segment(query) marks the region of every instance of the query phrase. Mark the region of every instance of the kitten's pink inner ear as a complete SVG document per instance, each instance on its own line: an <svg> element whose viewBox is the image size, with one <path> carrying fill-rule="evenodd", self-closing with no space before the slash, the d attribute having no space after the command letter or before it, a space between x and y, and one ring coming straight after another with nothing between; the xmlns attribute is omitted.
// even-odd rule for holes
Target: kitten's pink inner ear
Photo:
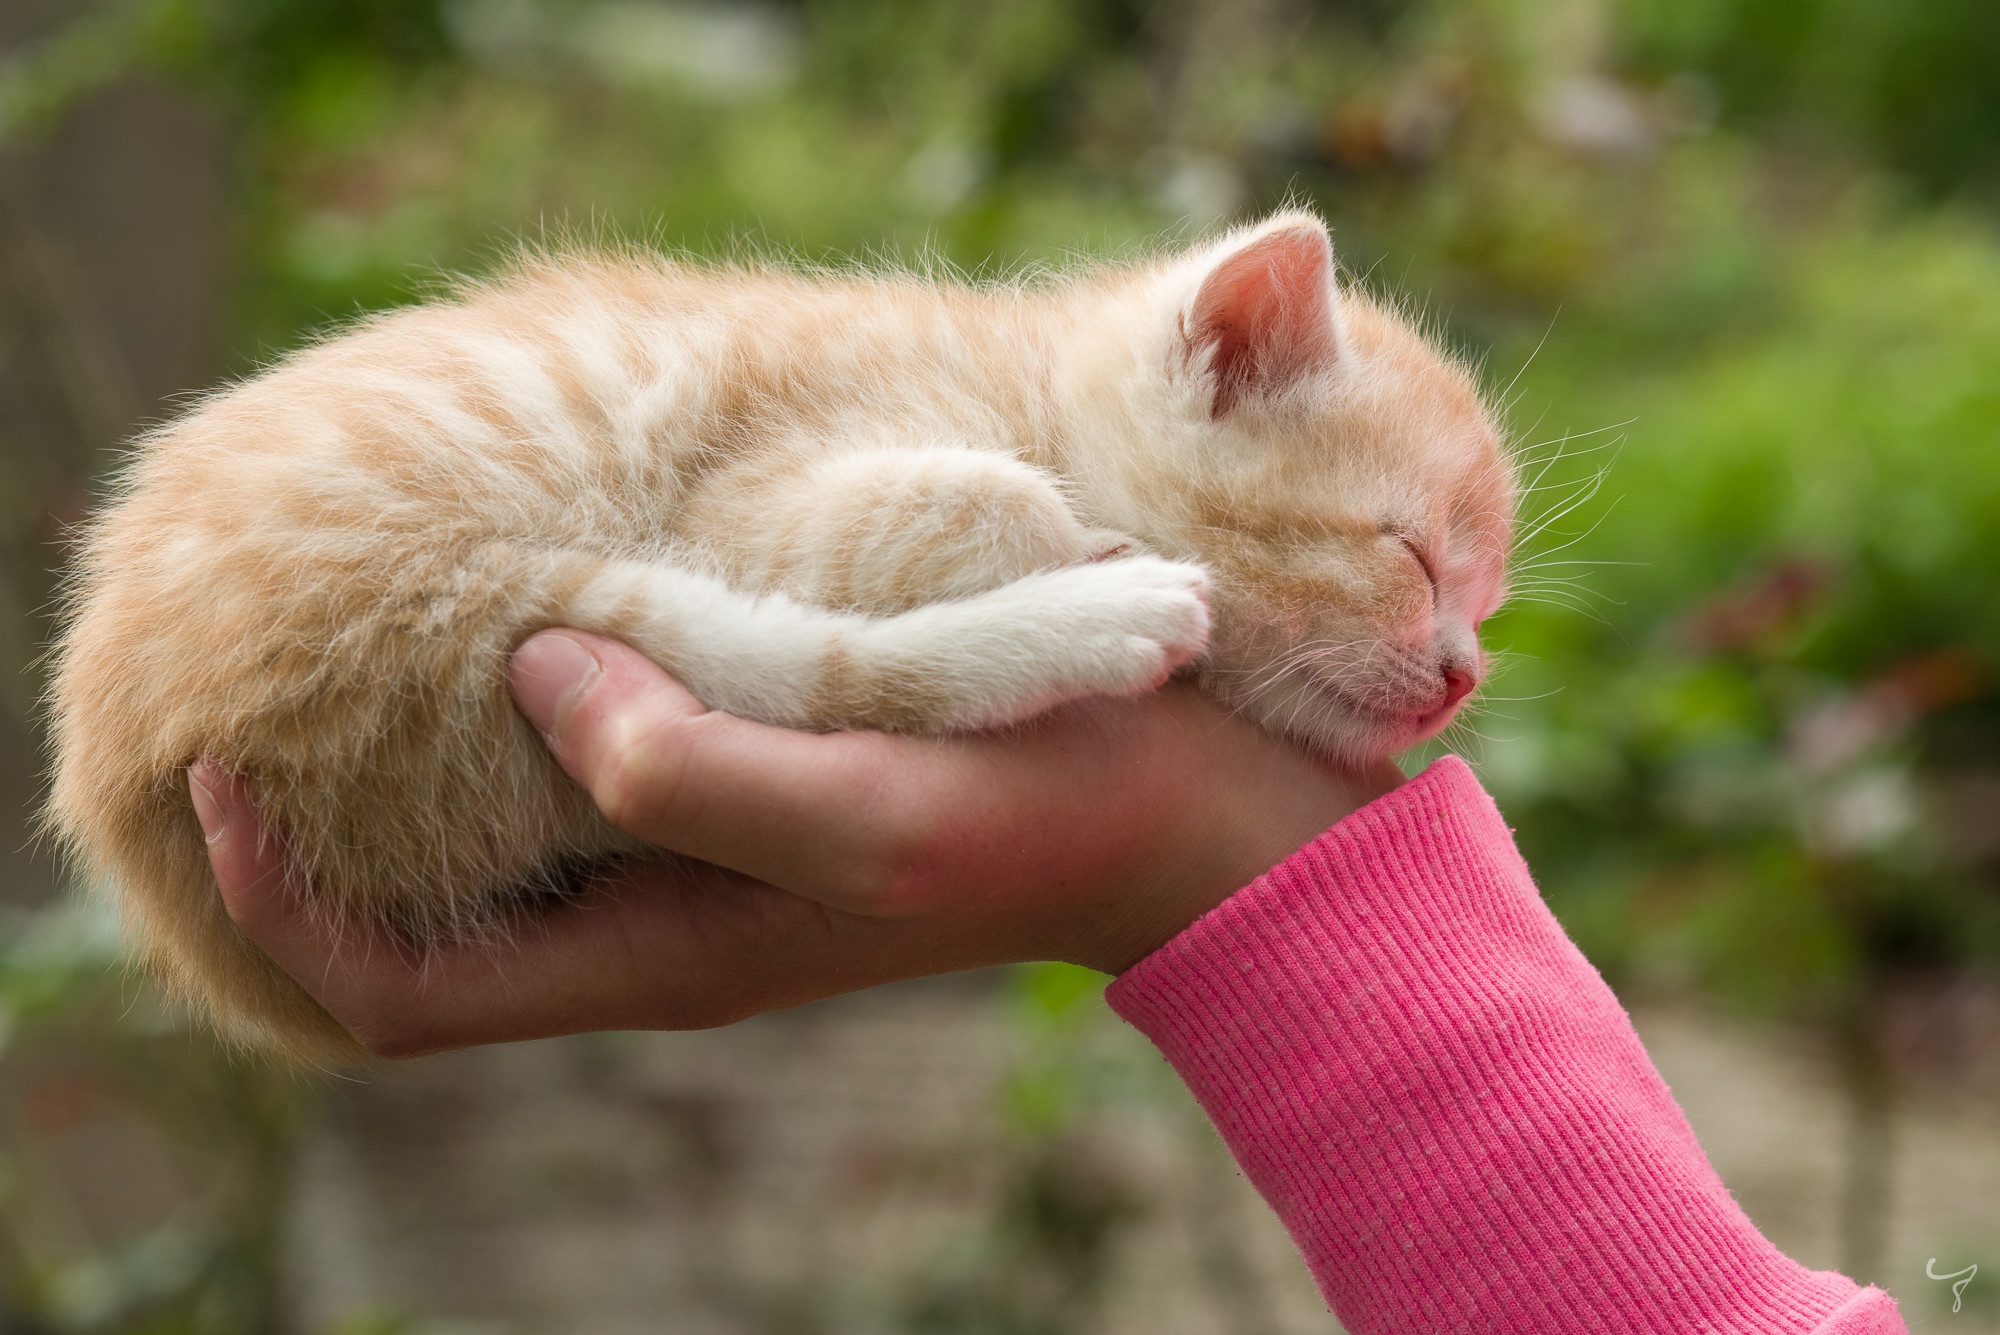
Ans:
<svg viewBox="0 0 2000 1335"><path fill-rule="evenodd" d="M1210 366L1216 380L1212 414L1219 418L1235 406L1246 391L1276 386L1335 357L1330 245L1324 231L1303 225L1267 234L1224 259L1208 277L1194 299L1187 336L1192 354L1213 347Z"/></svg>

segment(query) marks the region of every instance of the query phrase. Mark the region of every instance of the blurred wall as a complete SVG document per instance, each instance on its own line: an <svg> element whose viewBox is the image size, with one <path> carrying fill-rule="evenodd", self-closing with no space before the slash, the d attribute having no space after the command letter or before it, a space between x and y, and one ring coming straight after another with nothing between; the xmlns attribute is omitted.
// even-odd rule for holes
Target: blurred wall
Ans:
<svg viewBox="0 0 2000 1335"><path fill-rule="evenodd" d="M231 267L232 135L226 119L188 93L152 83L125 80L89 94L53 120L0 125L0 498L0 669L0 903L39 903L56 883L51 860L30 842L40 774L31 707L39 685L34 664L50 627L48 610L66 527L86 512L91 480L102 475L115 443L166 411L170 396L211 382L217 371ZM0 61L75 15L71 0L0 0Z"/></svg>

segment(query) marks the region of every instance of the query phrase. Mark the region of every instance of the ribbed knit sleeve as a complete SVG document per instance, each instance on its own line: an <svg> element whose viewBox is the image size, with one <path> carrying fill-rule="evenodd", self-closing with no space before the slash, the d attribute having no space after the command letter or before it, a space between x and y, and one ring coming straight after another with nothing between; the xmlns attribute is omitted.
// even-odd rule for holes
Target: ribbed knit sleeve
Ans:
<svg viewBox="0 0 2000 1335"><path fill-rule="evenodd" d="M1288 1226L1335 1314L1353 1335L1696 1335L1880 1335L1907 1330L1887 1293L1794 1263L1762 1237L1719 1181L1615 997L1546 909L1494 805L1463 762L1450 758L1340 823L1204 917L1112 984L1110 1004L1154 1041L1200 1100L1247 1175Z"/></svg>

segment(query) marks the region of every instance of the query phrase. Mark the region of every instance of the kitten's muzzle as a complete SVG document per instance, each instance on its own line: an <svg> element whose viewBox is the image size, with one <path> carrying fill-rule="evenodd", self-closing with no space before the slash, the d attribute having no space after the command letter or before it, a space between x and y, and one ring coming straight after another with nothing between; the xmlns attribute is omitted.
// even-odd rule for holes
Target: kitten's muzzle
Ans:
<svg viewBox="0 0 2000 1335"><path fill-rule="evenodd" d="M1406 746L1436 733L1449 723L1460 704L1475 691L1481 678L1478 670L1456 663L1447 663L1399 681L1383 696L1360 698L1352 691L1339 692L1363 717L1372 716Z"/></svg>

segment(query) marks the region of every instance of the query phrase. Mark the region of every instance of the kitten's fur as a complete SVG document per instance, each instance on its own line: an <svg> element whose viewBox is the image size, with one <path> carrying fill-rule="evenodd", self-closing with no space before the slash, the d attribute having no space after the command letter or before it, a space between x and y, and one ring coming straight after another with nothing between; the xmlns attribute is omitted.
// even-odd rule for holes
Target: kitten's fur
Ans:
<svg viewBox="0 0 2000 1335"><path fill-rule="evenodd" d="M1513 477L1471 378L1385 307L1336 286L1323 224L1290 211L1188 253L1035 285L975 288L902 276L817 276L690 266L657 258L539 260L457 297L377 317L220 394L142 442L79 558L52 696L57 764L50 819L86 868L116 890L149 963L232 1034L316 1063L355 1060L353 1040L232 926L218 898L186 791L186 766L203 755L251 775L322 904L435 936L491 928L508 896L552 866L629 847L554 764L505 692L505 656L534 628L570 625L630 641L714 706L786 725L932 731L1005 725L1072 696L1145 692L1186 663L1223 699L1335 756L1379 755L1437 730L1482 669L1474 629L1501 599Z"/></svg>

